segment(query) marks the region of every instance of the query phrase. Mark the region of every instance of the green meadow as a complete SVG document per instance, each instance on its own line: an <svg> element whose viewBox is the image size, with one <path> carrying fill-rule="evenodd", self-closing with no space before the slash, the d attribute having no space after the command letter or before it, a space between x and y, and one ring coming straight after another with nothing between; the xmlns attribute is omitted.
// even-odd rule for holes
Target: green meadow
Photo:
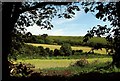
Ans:
<svg viewBox="0 0 120 81"><path fill-rule="evenodd" d="M34 65L35 65L35 69L45 69L50 68L63 67L68 67L73 64L77 61L81 59L32 59L24 60L26 59L22 60L20 59L16 61L19 62L30 63ZM93 62L97 60L97 63L104 63L108 61L110 61L111 63L112 59L110 58L90 58L88 59L87 59L90 64L94 63Z"/></svg>
<svg viewBox="0 0 120 81"><path fill-rule="evenodd" d="M84 41L83 40L83 36L48 36L47 39L52 40L66 41L80 42ZM103 37L95 37L91 38L88 42L100 43L105 44L107 43L106 39Z"/></svg>

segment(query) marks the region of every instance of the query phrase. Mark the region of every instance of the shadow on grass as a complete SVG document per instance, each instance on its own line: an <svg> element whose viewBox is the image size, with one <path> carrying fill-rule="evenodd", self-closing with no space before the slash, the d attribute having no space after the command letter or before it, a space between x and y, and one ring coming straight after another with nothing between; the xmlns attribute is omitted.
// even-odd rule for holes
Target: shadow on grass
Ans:
<svg viewBox="0 0 120 81"><path fill-rule="evenodd" d="M28 81L51 81L49 80L54 81L89 81L87 80L92 81L100 81L104 80L109 81L120 81L120 72L109 73L105 73L91 72L92 73L78 74L80 75L68 76L59 76L61 75L55 76L41 76L40 73L34 73L29 77L25 77L27 78L23 77L19 78L21 77L10 77L9 80L12 81L19 81L17 80L23 81L21 80Z"/></svg>

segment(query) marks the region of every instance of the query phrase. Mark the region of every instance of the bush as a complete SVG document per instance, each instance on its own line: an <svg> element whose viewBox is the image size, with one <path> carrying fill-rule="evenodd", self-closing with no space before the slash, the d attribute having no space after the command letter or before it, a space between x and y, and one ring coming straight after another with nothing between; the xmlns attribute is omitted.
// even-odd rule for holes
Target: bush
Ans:
<svg viewBox="0 0 120 81"><path fill-rule="evenodd" d="M48 55L48 53L46 52L49 51L48 47L47 50L47 51L41 46L38 46L39 51L39 55L44 56Z"/></svg>
<svg viewBox="0 0 120 81"><path fill-rule="evenodd" d="M43 44L46 42L42 39L40 39L39 38L38 43Z"/></svg>
<svg viewBox="0 0 120 81"><path fill-rule="evenodd" d="M50 52L50 48L45 48L46 52L49 53Z"/></svg>
<svg viewBox="0 0 120 81"><path fill-rule="evenodd" d="M82 50L76 50L76 52L82 53L84 51Z"/></svg>
<svg viewBox="0 0 120 81"><path fill-rule="evenodd" d="M44 42L46 44L53 44L53 40L47 39L45 39Z"/></svg>
<svg viewBox="0 0 120 81"><path fill-rule="evenodd" d="M60 48L60 52L63 56L67 56L72 55L72 49L70 44L67 43L63 44Z"/></svg>
<svg viewBox="0 0 120 81"><path fill-rule="evenodd" d="M78 52L74 52L74 55L80 55L80 53Z"/></svg>
<svg viewBox="0 0 120 81"><path fill-rule="evenodd" d="M60 50L56 49L54 51L54 56L58 56L61 55Z"/></svg>
<svg viewBox="0 0 120 81"><path fill-rule="evenodd" d="M80 60L76 62L73 66L78 66L83 67L89 64L88 60L84 59L80 59Z"/></svg>
<svg viewBox="0 0 120 81"><path fill-rule="evenodd" d="M53 54L53 50L50 50L49 55L49 56L53 56L54 52Z"/></svg>
<svg viewBox="0 0 120 81"><path fill-rule="evenodd" d="M75 51L76 50L72 50L72 55L74 55Z"/></svg>
<svg viewBox="0 0 120 81"><path fill-rule="evenodd" d="M9 66L10 76L24 76L25 77L31 75L33 71L32 68L35 68L35 66L29 63L28 64L22 63L21 62L16 64L13 63L15 62L12 62L8 61Z"/></svg>

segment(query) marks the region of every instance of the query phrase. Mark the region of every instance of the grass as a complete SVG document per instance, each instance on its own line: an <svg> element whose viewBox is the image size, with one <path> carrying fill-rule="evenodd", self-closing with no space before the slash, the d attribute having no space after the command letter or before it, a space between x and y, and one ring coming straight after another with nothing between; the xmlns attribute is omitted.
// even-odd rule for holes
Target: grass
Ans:
<svg viewBox="0 0 120 81"><path fill-rule="evenodd" d="M31 43L27 43L28 45L39 46L43 46L45 48L50 48L52 50L56 49L60 49L61 46L59 45L55 45L43 44L39 44ZM91 49L91 47L83 46L72 46L72 48L71 46L72 50L83 50L83 52L89 52ZM96 50L93 52L101 54L106 54L106 51L103 47L102 50Z"/></svg>
<svg viewBox="0 0 120 81"><path fill-rule="evenodd" d="M51 59L53 60L45 59L42 60L40 59L23 60L20 60L20 59L16 62L21 62L30 63L35 65L35 67L34 71L38 72L39 73L41 74L39 75L46 76L50 76L59 75L68 76L79 75L85 73L95 72L102 73L107 73L120 72L120 69L115 67L106 69L104 67L108 66L111 63L112 59L110 58L89 58L91 59L87 59L89 63L89 64L83 67L75 66L70 66L72 65L77 61L80 59L58 59L60 60L56 59ZM104 68L101 68L102 67Z"/></svg>
<svg viewBox="0 0 120 81"><path fill-rule="evenodd" d="M61 72L59 71L63 72L67 71L71 73L71 75L78 75L84 73L96 72L101 73L107 73L120 72L120 68L112 67L109 66L110 63L108 62L102 62L100 63L92 64L82 67L76 66L62 67L52 68L42 69L41 72L43 72L44 75L44 72L47 73L51 72L49 71L54 72ZM106 69L105 67L108 66L110 67ZM52 74L47 74L50 75Z"/></svg>
<svg viewBox="0 0 120 81"><path fill-rule="evenodd" d="M78 77L82 75L83 74L88 74L87 77L90 72L90 76L92 72L94 76L100 73L103 74L108 73L118 73L120 72L120 68L112 67L113 68L109 67L110 68L105 69L106 65L108 67L109 63L110 64L112 60L111 58L89 58L91 59L87 59L89 63L90 64L83 66L85 67L76 66L72 66L70 65L75 63L75 62L79 60L80 59L60 59L62 60L52 59L53 60L45 59L41 60L41 59L21 60L22 59L17 60L17 62L21 62L30 63L35 65L35 67L33 75L37 76L35 77L44 76L64 76L71 77L78 76ZM108 74L104 75L106 76ZM97 63L96 61L97 59Z"/></svg>
<svg viewBox="0 0 120 81"><path fill-rule="evenodd" d="M63 67L69 67L70 65L75 63L75 62L79 60L80 59L34 59L24 60L18 59L17 62L21 62L30 63L34 65L35 65L35 69L45 69L50 68ZM112 61L112 59L110 58L89 58L91 59L87 59L89 63L93 63L96 59L98 62L99 63L103 63L108 61Z"/></svg>
<svg viewBox="0 0 120 81"><path fill-rule="evenodd" d="M29 59L27 60L32 59L50 59L48 60L53 59L75 59L88 58L111 58L111 56L110 56L106 54L107 55L103 54L89 54L83 53L79 53L79 54L67 56L44 56L34 55L30 56L26 55L18 55L17 58L20 59L27 59L25 60Z"/></svg>
<svg viewBox="0 0 120 81"><path fill-rule="evenodd" d="M50 40L54 40L67 41L80 42L84 41L83 40L83 36L48 36L47 38ZM100 37L94 37L92 38L87 42L89 42L100 43L105 44L108 42L104 39L106 38ZM74 39L74 40L73 41L73 39Z"/></svg>

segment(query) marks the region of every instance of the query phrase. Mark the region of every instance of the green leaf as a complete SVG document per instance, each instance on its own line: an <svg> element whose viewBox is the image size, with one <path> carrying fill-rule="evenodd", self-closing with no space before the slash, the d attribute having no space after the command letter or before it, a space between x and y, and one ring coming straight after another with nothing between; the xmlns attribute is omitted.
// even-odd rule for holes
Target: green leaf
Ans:
<svg viewBox="0 0 120 81"><path fill-rule="evenodd" d="M89 10L86 6L85 11L86 14Z"/></svg>
<svg viewBox="0 0 120 81"><path fill-rule="evenodd" d="M104 23L107 19L105 18L103 19Z"/></svg>

